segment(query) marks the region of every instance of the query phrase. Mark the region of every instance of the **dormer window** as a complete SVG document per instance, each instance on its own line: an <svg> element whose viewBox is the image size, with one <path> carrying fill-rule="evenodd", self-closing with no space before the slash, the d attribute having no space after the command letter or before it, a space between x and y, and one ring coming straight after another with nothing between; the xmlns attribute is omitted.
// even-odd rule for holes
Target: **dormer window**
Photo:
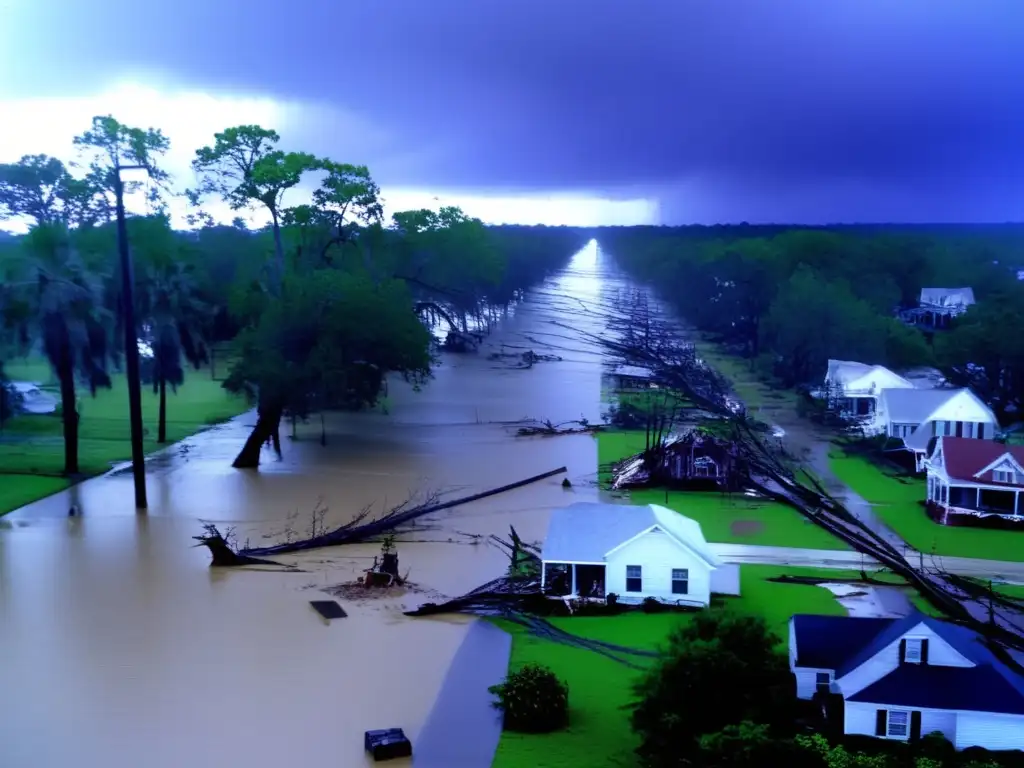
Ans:
<svg viewBox="0 0 1024 768"><path fill-rule="evenodd" d="M993 481L999 483L1016 484L1016 474L1014 471L1006 470L993 470Z"/></svg>
<svg viewBox="0 0 1024 768"><path fill-rule="evenodd" d="M906 641L904 656L904 661L907 663L921 664L923 660L923 638L907 638Z"/></svg>

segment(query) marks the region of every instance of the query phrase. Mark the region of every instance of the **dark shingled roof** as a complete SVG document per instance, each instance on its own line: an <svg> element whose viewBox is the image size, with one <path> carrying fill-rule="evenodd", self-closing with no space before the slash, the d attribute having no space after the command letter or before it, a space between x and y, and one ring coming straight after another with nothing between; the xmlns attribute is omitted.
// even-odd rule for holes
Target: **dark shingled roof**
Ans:
<svg viewBox="0 0 1024 768"><path fill-rule="evenodd" d="M898 706L1000 713L1024 715L1024 696L998 671L988 664L971 667L947 667L931 665L904 664L868 687L848 697L848 701Z"/></svg>
<svg viewBox="0 0 1024 768"><path fill-rule="evenodd" d="M834 670L839 679L870 659L922 623L976 667L950 667L931 664L902 664L892 672L846 699L853 701L889 705L1016 714L1024 715L1024 678L999 661L972 630L916 612L902 619L872 619L836 616L793 615L793 622L797 653L796 666Z"/></svg>
<svg viewBox="0 0 1024 768"><path fill-rule="evenodd" d="M845 616L797 615L792 616L797 640L796 644L798 656L796 666L836 670L870 644L872 640L893 623L894 619L864 618L853 618Z"/></svg>

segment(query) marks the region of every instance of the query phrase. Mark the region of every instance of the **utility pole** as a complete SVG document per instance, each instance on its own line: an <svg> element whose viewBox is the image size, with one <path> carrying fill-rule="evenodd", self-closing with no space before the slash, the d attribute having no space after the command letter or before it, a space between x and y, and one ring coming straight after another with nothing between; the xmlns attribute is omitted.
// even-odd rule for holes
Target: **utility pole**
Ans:
<svg viewBox="0 0 1024 768"><path fill-rule="evenodd" d="M117 232L122 280L122 308L124 315L125 357L129 404L132 462L136 510L144 510L148 508L147 500L141 404L141 387L137 328L135 319L133 289L133 268L129 250L124 203L124 188L120 173L124 170L149 170L143 165L124 166L117 164L114 168Z"/></svg>

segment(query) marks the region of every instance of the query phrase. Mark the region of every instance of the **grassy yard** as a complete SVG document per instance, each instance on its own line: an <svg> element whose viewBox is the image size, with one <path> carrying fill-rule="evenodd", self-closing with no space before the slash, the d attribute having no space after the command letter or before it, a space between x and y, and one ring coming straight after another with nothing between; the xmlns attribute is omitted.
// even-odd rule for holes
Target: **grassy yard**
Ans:
<svg viewBox="0 0 1024 768"><path fill-rule="evenodd" d="M1024 562L1024 533L938 525L928 518L921 503L926 495L925 480L917 478L899 477L886 471L866 458L834 452L830 457L830 466L835 475L852 490L874 506L875 510L884 522L918 551L941 555L1009 561Z"/></svg>
<svg viewBox="0 0 1024 768"><path fill-rule="evenodd" d="M816 549L849 549L844 543L809 521L792 508L775 502L752 499L736 494L723 494L712 492L690 492L645 489L629 492L633 504L660 504L681 513L699 522L708 541ZM610 431L597 434L599 467L605 467L613 462L643 450L645 446L644 432Z"/></svg>
<svg viewBox="0 0 1024 768"><path fill-rule="evenodd" d="M637 672L591 651L577 649L533 637L516 625L502 625L514 635L510 668L514 670L530 662L548 665L569 685L571 716L570 728L549 735L503 734L493 766L497 768L597 768L635 765L633 754L636 742L629 724L628 706ZM814 586L772 583L765 579L782 574L820 576L823 570L766 566L743 566L741 573L741 597L725 599L726 606L763 616L786 644L788 637L787 622L793 613L844 615L844 610L827 590ZM578 635L632 647L653 649L660 646L674 626L689 619L686 614L647 614L637 613L614 617L563 618L552 621L561 628Z"/></svg>
<svg viewBox="0 0 1024 768"><path fill-rule="evenodd" d="M60 476L63 470L63 435L61 418L54 415L23 415L9 421L0 432L0 515L68 486L68 480ZM114 374L112 389L99 390L94 398L84 389L80 391L80 469L84 475L94 475L109 470L112 464L129 459L131 454L126 380L123 374ZM207 426L221 422L241 413L247 408L244 400L226 392L219 382L211 379L208 370L193 372L176 394L168 393L167 418L167 444L179 441ZM38 382L49 390L53 377L45 361L30 359L4 365L10 379ZM143 387L142 399L146 453L165 447L157 443L158 397L147 387Z"/></svg>

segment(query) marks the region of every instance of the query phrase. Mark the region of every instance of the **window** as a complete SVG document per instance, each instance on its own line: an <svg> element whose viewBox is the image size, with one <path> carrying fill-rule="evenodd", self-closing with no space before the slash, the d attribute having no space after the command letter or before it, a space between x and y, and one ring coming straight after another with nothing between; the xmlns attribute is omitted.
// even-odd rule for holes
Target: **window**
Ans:
<svg viewBox="0 0 1024 768"><path fill-rule="evenodd" d="M831 681L832 676L830 672L817 672L815 682L816 688L819 692L828 693L830 689Z"/></svg>
<svg viewBox="0 0 1024 768"><path fill-rule="evenodd" d="M626 565L626 592L642 592L642 567L638 565Z"/></svg>
<svg viewBox="0 0 1024 768"><path fill-rule="evenodd" d="M920 664L922 661L922 639L918 638L908 638L906 641L904 660L908 663L915 663Z"/></svg>
<svg viewBox="0 0 1024 768"><path fill-rule="evenodd" d="M993 470L993 481L997 483L1007 483L1014 484L1016 481L1016 473L1008 470Z"/></svg>
<svg viewBox="0 0 1024 768"><path fill-rule="evenodd" d="M672 594L684 595L688 594L688 569L672 569L671 573L672 585Z"/></svg>
<svg viewBox="0 0 1024 768"><path fill-rule="evenodd" d="M907 738L909 729L909 711L891 710L888 713L886 733L887 737Z"/></svg>

